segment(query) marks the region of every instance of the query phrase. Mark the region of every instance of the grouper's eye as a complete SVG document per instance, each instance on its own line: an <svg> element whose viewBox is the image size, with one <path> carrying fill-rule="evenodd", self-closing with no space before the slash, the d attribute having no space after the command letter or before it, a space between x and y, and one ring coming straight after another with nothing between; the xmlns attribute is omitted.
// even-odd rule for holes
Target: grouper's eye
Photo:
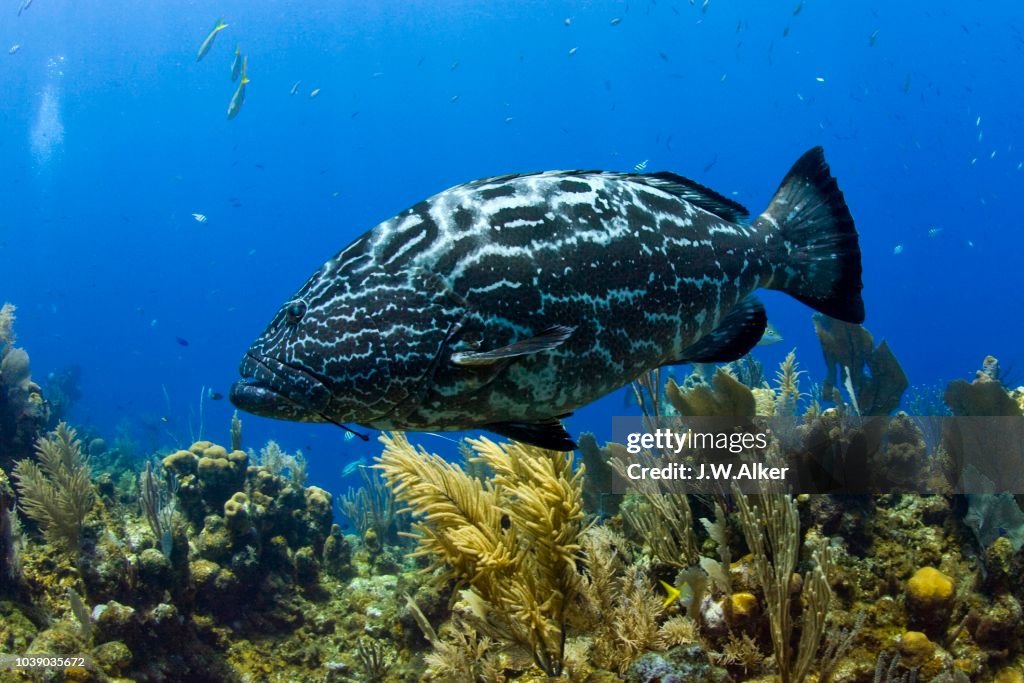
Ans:
<svg viewBox="0 0 1024 683"><path fill-rule="evenodd" d="M290 304L287 308L287 322L290 324L296 324L301 320L306 310L306 306L304 302L300 301L297 301Z"/></svg>

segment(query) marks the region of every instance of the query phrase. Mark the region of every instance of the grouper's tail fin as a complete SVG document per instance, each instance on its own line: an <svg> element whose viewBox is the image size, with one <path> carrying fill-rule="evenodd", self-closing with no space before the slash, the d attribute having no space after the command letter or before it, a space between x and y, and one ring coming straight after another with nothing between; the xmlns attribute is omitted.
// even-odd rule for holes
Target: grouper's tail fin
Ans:
<svg viewBox="0 0 1024 683"><path fill-rule="evenodd" d="M861 255L854 223L835 178L831 174L821 147L815 147L803 155L787 174L766 210L755 222L755 226L771 234L773 274L765 286L784 291L821 313L851 323L862 323L865 317L862 296L862 277Z"/></svg>

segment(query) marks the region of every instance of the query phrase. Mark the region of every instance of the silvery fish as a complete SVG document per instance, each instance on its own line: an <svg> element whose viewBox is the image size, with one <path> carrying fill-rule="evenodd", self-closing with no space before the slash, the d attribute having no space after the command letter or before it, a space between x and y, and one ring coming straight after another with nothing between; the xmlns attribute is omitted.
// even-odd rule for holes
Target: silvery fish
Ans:
<svg viewBox="0 0 1024 683"><path fill-rule="evenodd" d="M480 428L545 448L568 451L575 446L559 419L656 367L676 363L734 361L759 342L768 322L764 308L751 294L758 288L782 290L820 312L854 324L864 321L860 250L853 220L820 148L814 148L793 165L764 213L749 223L743 206L693 181L671 173L633 174L581 171L555 171L489 178L454 187L419 203L368 231L323 265L281 308L246 353L230 397L236 407L262 416L301 421L359 424L385 430L444 431Z"/></svg>
<svg viewBox="0 0 1024 683"><path fill-rule="evenodd" d="M218 32L228 27L228 24L224 23L222 18L219 18L215 24L215 25L201 44L197 52L196 62L200 61L208 53L212 46Z"/></svg>
<svg viewBox="0 0 1024 683"><path fill-rule="evenodd" d="M247 56L242 59L241 75L239 83L229 103L227 114L229 120L234 118L239 112L245 100L246 86L250 81L247 75Z"/></svg>
<svg viewBox="0 0 1024 683"><path fill-rule="evenodd" d="M231 76L232 82L237 81L242 72L243 60L239 45L236 45L234 56L231 68Z"/></svg>
<svg viewBox="0 0 1024 683"><path fill-rule="evenodd" d="M769 321L766 325L764 332L757 344L759 346L766 346L778 343L784 340L783 334Z"/></svg>

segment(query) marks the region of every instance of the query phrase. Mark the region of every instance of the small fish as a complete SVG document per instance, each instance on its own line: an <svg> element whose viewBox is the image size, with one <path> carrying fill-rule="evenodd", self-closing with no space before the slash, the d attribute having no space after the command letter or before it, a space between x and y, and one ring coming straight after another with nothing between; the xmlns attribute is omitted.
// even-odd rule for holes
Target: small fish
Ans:
<svg viewBox="0 0 1024 683"><path fill-rule="evenodd" d="M615 17L609 22L610 26L615 26L622 22L620 17Z"/></svg>
<svg viewBox="0 0 1024 683"><path fill-rule="evenodd" d="M880 29L875 29L869 37L869 46L872 47L876 44Z"/></svg>
<svg viewBox="0 0 1024 683"><path fill-rule="evenodd" d="M899 255L903 253L904 249L904 245L902 244L896 244L893 250L893 254L895 255Z"/></svg>
<svg viewBox="0 0 1024 683"><path fill-rule="evenodd" d="M14 44L9 48L8 53L9 55L13 55L15 54L20 50L21 46L20 44Z"/></svg>
<svg viewBox="0 0 1024 683"><path fill-rule="evenodd" d="M768 322L766 326L765 331L757 345L760 346L766 346L778 343L784 340L783 336L771 322Z"/></svg>
<svg viewBox="0 0 1024 683"><path fill-rule="evenodd" d="M928 230L927 234L929 238L934 238L938 236L943 232L943 228L939 227L933 227Z"/></svg>
<svg viewBox="0 0 1024 683"><path fill-rule="evenodd" d="M564 25L568 27L569 26L571 25L571 17L567 17L564 21Z"/></svg>
<svg viewBox="0 0 1024 683"><path fill-rule="evenodd" d="M233 61L231 69L231 78L232 82L236 82L241 74L243 63L243 59L240 51L240 47L236 44Z"/></svg>
<svg viewBox="0 0 1024 683"><path fill-rule="evenodd" d="M804 5L803 0L800 0L800 1L795 7L792 13L794 17L799 15L800 14L802 10Z"/></svg>
<svg viewBox="0 0 1024 683"><path fill-rule="evenodd" d="M290 90L290 95L293 96L297 94L299 86L301 82L301 80L299 80L294 83Z"/></svg>
<svg viewBox="0 0 1024 683"><path fill-rule="evenodd" d="M201 213L192 213L192 217L193 217L195 221L201 224L204 224L208 221L207 216Z"/></svg>
<svg viewBox="0 0 1024 683"><path fill-rule="evenodd" d="M459 66L459 62L458 61L454 61L450 66L450 70L452 71L456 70Z"/></svg>
<svg viewBox="0 0 1024 683"><path fill-rule="evenodd" d="M634 165L634 171L638 173L642 172L646 169L649 161L645 159Z"/></svg>
<svg viewBox="0 0 1024 683"><path fill-rule="evenodd" d="M980 127L982 119L983 118L979 115L976 120L976 127Z"/></svg>
<svg viewBox="0 0 1024 683"><path fill-rule="evenodd" d="M175 341L179 346L186 347L190 345L189 341L187 339L180 337L175 337Z"/></svg>
<svg viewBox="0 0 1024 683"><path fill-rule="evenodd" d="M26 0L20 5L17 15L19 18L23 11L27 10L32 4L33 0Z"/></svg>
<svg viewBox="0 0 1024 683"><path fill-rule="evenodd" d="M577 53L578 49L577 47L573 47L568 51L568 55L571 56Z"/></svg>
<svg viewBox="0 0 1024 683"><path fill-rule="evenodd" d="M169 418L166 416L161 416L160 419L161 422L165 423L169 423Z"/></svg>
<svg viewBox="0 0 1024 683"><path fill-rule="evenodd" d="M211 400L216 401L223 400L224 396L222 393L215 391L210 387L207 391L207 398Z"/></svg>
<svg viewBox="0 0 1024 683"><path fill-rule="evenodd" d="M310 98L314 98L318 96L320 94L321 90L320 88L315 88L310 92L309 96Z"/></svg>
<svg viewBox="0 0 1024 683"><path fill-rule="evenodd" d="M247 75L247 56L242 59L241 77L239 83L235 92L231 99L227 112L227 117L229 120L235 118L242 107L245 98L246 86L250 81Z"/></svg>
<svg viewBox="0 0 1024 683"><path fill-rule="evenodd" d="M368 466L369 462L365 456L362 456L354 461L347 463L343 468L341 474L342 478L351 475L361 468ZM345 434L348 436L349 432Z"/></svg>
<svg viewBox="0 0 1024 683"><path fill-rule="evenodd" d="M155 319L155 318L150 321L150 326L151 328L155 328L156 327L158 323L158 319Z"/></svg>
<svg viewBox="0 0 1024 683"><path fill-rule="evenodd" d="M821 76L817 76L815 80L820 83L824 83L825 82L825 78Z"/></svg>
<svg viewBox="0 0 1024 683"><path fill-rule="evenodd" d="M224 23L222 18L219 18L213 28L201 44L197 53L196 62L200 61L208 53L212 46L218 32L228 27L228 24Z"/></svg>
<svg viewBox="0 0 1024 683"><path fill-rule="evenodd" d="M684 583L678 588L662 580L658 580L666 591L666 596L663 602L663 608L667 608L677 600L681 598L681 604L687 604L692 601L693 596L693 592L688 582Z"/></svg>
<svg viewBox="0 0 1024 683"><path fill-rule="evenodd" d="M510 124L514 121L514 117L510 116L504 119L504 121L506 124Z"/></svg>
<svg viewBox="0 0 1024 683"><path fill-rule="evenodd" d="M450 102L454 102L458 101L459 97L459 96L457 93L456 95L452 95L450 98Z"/></svg>

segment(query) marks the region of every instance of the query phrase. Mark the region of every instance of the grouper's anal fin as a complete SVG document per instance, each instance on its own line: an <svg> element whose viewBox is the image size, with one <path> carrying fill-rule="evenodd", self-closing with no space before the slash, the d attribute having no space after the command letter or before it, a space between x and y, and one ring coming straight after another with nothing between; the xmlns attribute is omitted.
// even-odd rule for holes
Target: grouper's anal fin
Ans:
<svg viewBox="0 0 1024 683"><path fill-rule="evenodd" d="M477 352L456 352L451 355L451 363L462 366L472 366L491 365L499 362L517 357L529 355L555 348L561 344L571 336L576 328L559 325L554 325L527 339L521 340L512 344L489 351Z"/></svg>
<svg viewBox="0 0 1024 683"><path fill-rule="evenodd" d="M520 442L550 450L561 451L570 451L576 449L576 444L560 422L560 418L569 417L565 415L535 422L500 422L485 424L482 428Z"/></svg>
<svg viewBox="0 0 1024 683"><path fill-rule="evenodd" d="M736 305L713 331L685 350L681 358L674 363L693 363L731 362L738 359L750 352L757 344L763 335L767 325L767 316L763 304L754 297L748 297Z"/></svg>

